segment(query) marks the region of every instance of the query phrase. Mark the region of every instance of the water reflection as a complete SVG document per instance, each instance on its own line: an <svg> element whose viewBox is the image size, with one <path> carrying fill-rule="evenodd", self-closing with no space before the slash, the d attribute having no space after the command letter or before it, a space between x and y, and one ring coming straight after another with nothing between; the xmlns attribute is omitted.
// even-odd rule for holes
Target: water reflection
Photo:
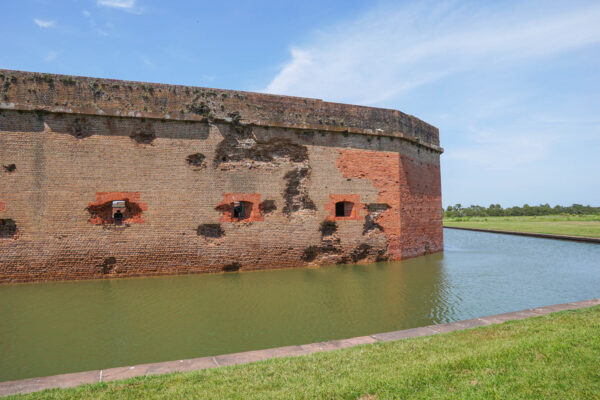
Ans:
<svg viewBox="0 0 600 400"><path fill-rule="evenodd" d="M370 265L345 265L325 268L116 280L15 285L0 286L0 379L5 380L149 362L172 360L356 336L445 322L543 305L598 297L600 285L600 246L511 236L446 230L446 253L426 256L399 263L382 263Z"/></svg>

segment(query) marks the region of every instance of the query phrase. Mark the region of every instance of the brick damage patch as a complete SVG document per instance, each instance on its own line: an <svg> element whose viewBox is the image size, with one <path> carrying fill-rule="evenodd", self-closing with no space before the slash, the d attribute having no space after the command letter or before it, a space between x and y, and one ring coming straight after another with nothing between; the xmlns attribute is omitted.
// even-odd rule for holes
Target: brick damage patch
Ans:
<svg viewBox="0 0 600 400"><path fill-rule="evenodd" d="M349 149L341 149L335 165L342 171L344 177L367 179L379 190L377 202L389 206L385 211L380 211L378 216L371 221L379 225L388 242L388 254L392 259L398 260L443 250L443 234L441 220L441 201L439 171L439 166L434 165L407 157L394 152L385 152Z"/></svg>
<svg viewBox="0 0 600 400"><path fill-rule="evenodd" d="M96 195L96 202L88 204L87 210L90 214L89 222L94 225L101 225L114 223L112 216L112 201L125 201L127 218L122 222L126 224L135 223L143 223L142 213L148 209L147 203L141 203L141 196L139 192L98 192Z"/></svg>

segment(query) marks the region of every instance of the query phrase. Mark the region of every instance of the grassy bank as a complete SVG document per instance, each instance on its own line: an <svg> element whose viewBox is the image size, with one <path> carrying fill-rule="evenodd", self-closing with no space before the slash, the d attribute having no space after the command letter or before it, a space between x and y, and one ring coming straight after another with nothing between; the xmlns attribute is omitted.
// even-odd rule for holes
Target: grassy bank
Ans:
<svg viewBox="0 0 600 400"><path fill-rule="evenodd" d="M533 216L511 217L477 217L445 218L443 222L445 227L460 227L499 230L538 233L562 235L595 237L600 238L600 215L556 215L554 216Z"/></svg>
<svg viewBox="0 0 600 400"><path fill-rule="evenodd" d="M600 357L600 306L592 308L561 312L545 316L453 333L363 346L332 352L294 358L276 359L256 363L188 373L181 373L90 385L72 389L59 389L22 396L28 399L69 399L82 398L105 399L272 398L316 398L371 399L408 398L430 399L434 398L537 399L600 399L600 372L598 368Z"/></svg>

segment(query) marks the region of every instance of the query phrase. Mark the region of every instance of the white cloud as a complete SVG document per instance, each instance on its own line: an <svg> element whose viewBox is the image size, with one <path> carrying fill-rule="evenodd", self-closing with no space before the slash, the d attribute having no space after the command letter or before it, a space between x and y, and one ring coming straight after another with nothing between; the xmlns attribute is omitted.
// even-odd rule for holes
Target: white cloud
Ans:
<svg viewBox="0 0 600 400"><path fill-rule="evenodd" d="M516 170L545 159L551 154L553 146L559 138L557 134L548 133L524 132L508 134L504 132L478 131L472 130L469 136L469 144L447 148L444 154L444 161L460 161L465 162L475 167L481 167L487 170L504 171Z"/></svg>
<svg viewBox="0 0 600 400"><path fill-rule="evenodd" d="M48 53L45 58L46 61L50 62L55 60L57 56L57 53L53 51L52 51Z"/></svg>
<svg viewBox="0 0 600 400"><path fill-rule="evenodd" d="M89 11L85 10L83 11L82 12L82 13L84 16L89 18L90 16L91 18L91 13Z"/></svg>
<svg viewBox="0 0 600 400"><path fill-rule="evenodd" d="M132 9L135 5L136 0L97 0L97 5L99 6L103 6L116 8L127 9Z"/></svg>
<svg viewBox="0 0 600 400"><path fill-rule="evenodd" d="M291 48L291 57L263 91L273 93L323 98L327 100L367 104L381 104L416 87L437 81L454 73L537 59L595 43L600 43L600 3L576 7L570 3L562 7L545 7L546 2L536 1L519 6L488 10L457 3L443 3L425 2L376 9L366 16L318 33L307 44Z"/></svg>
<svg viewBox="0 0 600 400"><path fill-rule="evenodd" d="M41 28L50 28L54 26L55 25L55 21L47 20L43 20L36 18L34 18L33 22Z"/></svg>

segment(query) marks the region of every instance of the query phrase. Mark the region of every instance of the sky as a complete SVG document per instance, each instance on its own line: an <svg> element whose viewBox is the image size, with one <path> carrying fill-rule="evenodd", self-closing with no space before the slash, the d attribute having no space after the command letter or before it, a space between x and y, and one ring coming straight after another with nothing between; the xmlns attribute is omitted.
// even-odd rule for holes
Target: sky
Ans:
<svg viewBox="0 0 600 400"><path fill-rule="evenodd" d="M330 101L396 109L415 116L439 128L441 145L445 150L441 157L443 206L459 203L466 205L578 204L600 204L600 1L555 1L547 0L465 1L251 0L192 1L128 0L3 0L0 34L5 38L0 56L0 68L252 91L318 98Z"/></svg>

